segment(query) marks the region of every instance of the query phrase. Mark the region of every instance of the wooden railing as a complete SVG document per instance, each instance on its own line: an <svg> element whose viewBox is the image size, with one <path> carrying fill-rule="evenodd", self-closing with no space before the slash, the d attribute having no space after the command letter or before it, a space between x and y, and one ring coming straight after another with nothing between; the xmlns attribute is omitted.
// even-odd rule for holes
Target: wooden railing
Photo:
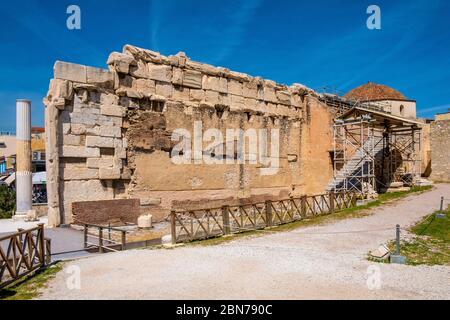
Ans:
<svg viewBox="0 0 450 320"><path fill-rule="evenodd" d="M306 196L281 200L261 202L249 204L219 207L197 210L192 210L179 212L175 211L171 211L171 226L172 244L186 242L253 230L284 224L321 215L331 214L344 209L354 207L356 204L358 193L330 193L320 195Z"/></svg>
<svg viewBox="0 0 450 320"><path fill-rule="evenodd" d="M27 275L44 267L51 262L51 243L50 239L45 239L44 234L44 223L35 228L27 230L20 230L13 234L0 238L0 289Z"/></svg>
<svg viewBox="0 0 450 320"><path fill-rule="evenodd" d="M93 249L98 250L99 253L103 253L109 251L114 252L118 251L122 251L126 249L126 230L118 228L107 226L103 226L88 224L84 224L84 247L86 250ZM95 239L95 243L89 241L89 238Z"/></svg>

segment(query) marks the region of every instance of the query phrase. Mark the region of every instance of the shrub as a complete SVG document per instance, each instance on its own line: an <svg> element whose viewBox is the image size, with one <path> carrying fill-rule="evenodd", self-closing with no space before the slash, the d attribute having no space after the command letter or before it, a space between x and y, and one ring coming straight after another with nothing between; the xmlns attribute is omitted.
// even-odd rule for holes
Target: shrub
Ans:
<svg viewBox="0 0 450 320"><path fill-rule="evenodd" d="M12 217L14 213L15 209L16 200L15 193L13 190L8 187L4 185L0 185L0 219L7 219Z"/></svg>

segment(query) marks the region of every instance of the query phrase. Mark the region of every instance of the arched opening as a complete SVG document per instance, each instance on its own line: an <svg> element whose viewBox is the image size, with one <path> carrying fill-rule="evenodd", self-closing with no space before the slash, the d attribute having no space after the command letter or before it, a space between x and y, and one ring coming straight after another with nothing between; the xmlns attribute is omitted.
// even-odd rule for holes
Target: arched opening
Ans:
<svg viewBox="0 0 450 320"><path fill-rule="evenodd" d="M400 105L400 115L402 115L403 117L404 113L404 109L405 109L404 105Z"/></svg>

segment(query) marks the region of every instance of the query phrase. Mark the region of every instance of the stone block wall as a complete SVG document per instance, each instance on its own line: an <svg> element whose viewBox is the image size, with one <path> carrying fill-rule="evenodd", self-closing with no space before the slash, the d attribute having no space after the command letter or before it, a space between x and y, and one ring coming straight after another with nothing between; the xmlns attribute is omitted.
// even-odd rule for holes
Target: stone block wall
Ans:
<svg viewBox="0 0 450 320"><path fill-rule="evenodd" d="M434 121L431 125L431 179L438 182L450 182L450 120L440 120L438 121Z"/></svg>
<svg viewBox="0 0 450 320"><path fill-rule="evenodd" d="M192 61L183 53L167 57L155 52L127 45L122 53L112 52L107 62L109 71L65 62L56 62L48 94L44 100L46 111L47 174L50 224L73 223L72 202L120 199L139 199L144 209L153 214L156 220L164 219L176 203L198 203L235 201L240 199L285 197L324 191L333 173L329 156L332 145L332 115L330 109L321 104L312 90L298 84L289 87L272 81ZM210 128L219 129L225 137L226 129L278 129L280 133L280 168L275 175L261 175L261 165L236 163L212 165L201 162L188 164L174 164L169 154L176 143L171 139L174 130L183 129L193 133L196 122L202 124L200 129L203 134ZM204 140L203 147L209 144Z"/></svg>

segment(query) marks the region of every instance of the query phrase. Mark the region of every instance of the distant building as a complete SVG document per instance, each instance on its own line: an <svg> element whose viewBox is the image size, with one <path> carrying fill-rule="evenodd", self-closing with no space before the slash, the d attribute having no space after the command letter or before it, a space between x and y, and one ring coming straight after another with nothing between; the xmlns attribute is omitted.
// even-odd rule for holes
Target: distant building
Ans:
<svg viewBox="0 0 450 320"><path fill-rule="evenodd" d="M437 121L450 120L450 107L447 112L441 113L435 115L435 120Z"/></svg>
<svg viewBox="0 0 450 320"><path fill-rule="evenodd" d="M417 118L416 109L416 101L407 98L401 93L395 89L392 88L385 85L368 82L368 83L360 86L347 93L344 97L345 99L354 100L361 102L376 103L383 107L384 111L394 115L412 119Z"/></svg>
<svg viewBox="0 0 450 320"><path fill-rule="evenodd" d="M8 176L15 171L16 160L16 136L8 132L0 132L0 176ZM32 166L33 172L42 172L46 171L45 164L45 128L39 127L33 127L31 132L32 134L32 139L31 143L32 147Z"/></svg>

